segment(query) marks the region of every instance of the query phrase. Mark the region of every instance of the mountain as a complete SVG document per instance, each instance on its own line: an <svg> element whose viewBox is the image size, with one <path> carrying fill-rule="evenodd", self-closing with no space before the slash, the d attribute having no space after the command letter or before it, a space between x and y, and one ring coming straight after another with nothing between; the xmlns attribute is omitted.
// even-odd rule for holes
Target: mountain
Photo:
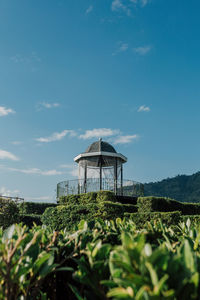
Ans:
<svg viewBox="0 0 200 300"><path fill-rule="evenodd" d="M147 196L153 195L154 196L163 196L175 199L182 202L200 202L200 172L198 172L192 175L179 175L175 177L162 180L163 181L148 183L144 184L144 195Z"/></svg>

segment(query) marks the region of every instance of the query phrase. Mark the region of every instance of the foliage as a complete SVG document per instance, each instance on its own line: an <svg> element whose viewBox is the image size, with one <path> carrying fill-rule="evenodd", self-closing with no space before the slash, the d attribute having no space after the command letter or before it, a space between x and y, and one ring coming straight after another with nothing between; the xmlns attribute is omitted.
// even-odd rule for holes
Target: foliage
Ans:
<svg viewBox="0 0 200 300"><path fill-rule="evenodd" d="M174 211L176 212L159 212L141 213L125 213L124 216L134 222L138 228L143 228L146 222L151 222L158 221L159 219L168 226L172 225L176 225L182 220L181 217L181 213L178 211Z"/></svg>
<svg viewBox="0 0 200 300"><path fill-rule="evenodd" d="M163 196L178 200L178 201L185 202L200 202L200 172L198 172L194 174L189 176L183 175L179 175L173 178L168 178L163 180L159 182L144 184L144 195L147 196L153 195L154 196L161 197Z"/></svg>
<svg viewBox="0 0 200 300"><path fill-rule="evenodd" d="M46 299L59 300L64 298L88 300L93 299L101 300L112 299L134 299L138 300L155 299L169 299L186 300L191 299L198 300L200 296L200 228L191 223L189 219L185 222L181 222L176 226L167 226L159 220L155 222L147 222L140 230L132 220L119 219L107 221L89 222L81 221L76 231L72 233L66 231L54 232L48 228L34 227L29 230L23 225L13 225L5 231L0 230L0 299L10 300L21 299L25 300L32 299Z"/></svg>
<svg viewBox="0 0 200 300"><path fill-rule="evenodd" d="M11 224L19 222L19 209L16 203L13 201L9 199L0 198L0 226L2 226L5 228L11 225Z"/></svg>
<svg viewBox="0 0 200 300"><path fill-rule="evenodd" d="M1 281L0 290L0 299L10 300L21 299L27 299L30 295L35 299L40 293L40 287L45 276L54 270L56 266L54 263L54 254L51 250L51 242L55 238L52 232L48 238L45 232L44 234L42 229L34 232L28 232L26 227L13 225L4 231L0 230L0 283ZM43 250L40 246L41 240L43 244Z"/></svg>
<svg viewBox="0 0 200 300"><path fill-rule="evenodd" d="M139 197L137 201L138 207L138 212L140 213L156 211L162 212L166 212L179 211L184 215L195 215L200 214L200 204L190 203L183 203L176 201L172 199L161 197L155 197L152 196L148 197Z"/></svg>
<svg viewBox="0 0 200 300"><path fill-rule="evenodd" d="M96 203L104 201L111 201L116 202L116 199L114 193L109 191L100 191L98 192L91 192L75 195L62 196L59 200L59 204L64 204L68 205L73 204L85 204Z"/></svg>
<svg viewBox="0 0 200 300"><path fill-rule="evenodd" d="M28 202L24 202L19 204L20 213L22 214L26 214L31 215L31 214L42 215L44 212L46 208L51 207L56 207L57 205L58 204L50 203L44 203Z"/></svg>
<svg viewBox="0 0 200 300"><path fill-rule="evenodd" d="M123 217L124 212L137 212L137 207L133 205L129 204L123 204L115 202L107 201L103 201L98 203L82 204L60 205L54 208L47 208L41 218L43 224L50 226L53 230L60 230L66 228L67 230L71 230L83 219L89 221L94 220L98 218L106 220L113 219L117 217Z"/></svg>

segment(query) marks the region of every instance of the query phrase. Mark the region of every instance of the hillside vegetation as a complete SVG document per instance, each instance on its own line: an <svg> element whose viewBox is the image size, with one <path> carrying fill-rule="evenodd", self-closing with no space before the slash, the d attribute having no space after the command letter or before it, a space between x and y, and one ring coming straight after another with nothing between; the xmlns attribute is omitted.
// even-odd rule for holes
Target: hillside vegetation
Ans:
<svg viewBox="0 0 200 300"><path fill-rule="evenodd" d="M173 178L168 178L161 181L152 183L144 184L144 196L151 196L168 197L183 202L200 202L200 172L199 172L192 175L179 175Z"/></svg>

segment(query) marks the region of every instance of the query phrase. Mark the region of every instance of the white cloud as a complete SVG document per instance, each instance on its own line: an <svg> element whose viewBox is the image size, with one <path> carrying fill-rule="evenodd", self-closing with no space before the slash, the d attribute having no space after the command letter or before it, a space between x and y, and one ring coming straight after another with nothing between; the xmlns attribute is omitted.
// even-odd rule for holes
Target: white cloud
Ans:
<svg viewBox="0 0 200 300"><path fill-rule="evenodd" d="M59 175L64 174L63 172L55 170L56 169L50 170L45 170L45 171L38 168L23 169L15 168L4 168L6 169L10 171L11 171L27 174L31 174L47 176Z"/></svg>
<svg viewBox="0 0 200 300"><path fill-rule="evenodd" d="M86 130L85 133L79 136L80 138L86 140L84 139L99 138L108 137L116 135L120 133L120 131L118 130L114 130L107 128L100 128L98 129Z"/></svg>
<svg viewBox="0 0 200 300"><path fill-rule="evenodd" d="M0 116L8 116L6 115L15 113L15 111L13 109L4 107L5 106L0 106Z"/></svg>
<svg viewBox="0 0 200 300"><path fill-rule="evenodd" d="M93 9L93 5L91 5L87 8L86 13L87 14L91 13Z"/></svg>
<svg viewBox="0 0 200 300"><path fill-rule="evenodd" d="M118 45L118 47L116 51L112 53L113 56L119 53L124 52L128 50L128 43L119 42Z"/></svg>
<svg viewBox="0 0 200 300"><path fill-rule="evenodd" d="M20 194L22 193L18 190L10 190L4 187L1 187L0 190L0 194L1 196L14 197L19 197L19 193Z"/></svg>
<svg viewBox="0 0 200 300"><path fill-rule="evenodd" d="M115 139L114 140L114 144L122 144L131 143L131 142L139 137L137 134L133 134L135 135L129 135L119 136Z"/></svg>
<svg viewBox="0 0 200 300"><path fill-rule="evenodd" d="M133 48L133 51L137 54L143 56L147 54L151 51L152 47L150 46L141 46L139 47Z"/></svg>
<svg viewBox="0 0 200 300"><path fill-rule="evenodd" d="M143 105L138 108L138 112L149 112L150 111L150 107Z"/></svg>
<svg viewBox="0 0 200 300"><path fill-rule="evenodd" d="M3 159L1 160L6 159L7 159L15 161L18 161L19 159L19 158L10 152L3 150L0 149L0 159Z"/></svg>
<svg viewBox="0 0 200 300"><path fill-rule="evenodd" d="M12 141L14 142L10 142L14 145L20 145L24 143L20 141Z"/></svg>
<svg viewBox="0 0 200 300"><path fill-rule="evenodd" d="M127 6L123 4L121 0L113 0L111 6L111 10L114 11L123 11L129 16L131 15L131 11Z"/></svg>
<svg viewBox="0 0 200 300"><path fill-rule="evenodd" d="M67 169L73 168L74 165L72 164L62 164L58 167L62 168Z"/></svg>
<svg viewBox="0 0 200 300"><path fill-rule="evenodd" d="M42 143L47 143L61 140L67 135L72 136L76 136L76 135L75 131L71 130L63 130L63 131L59 133L57 132L53 133L52 135L48 137L44 137L36 138L35 140Z"/></svg>
<svg viewBox="0 0 200 300"><path fill-rule="evenodd" d="M60 103L55 102L53 103L46 102L42 102L38 104L37 107L38 110L41 110L41 108L51 109L52 108L56 108L60 106Z"/></svg>
<svg viewBox="0 0 200 300"><path fill-rule="evenodd" d="M144 7L148 4L149 1L147 0L140 0L141 6Z"/></svg>
<svg viewBox="0 0 200 300"><path fill-rule="evenodd" d="M33 51L30 55L26 56L25 55L17 54L9 58L14 62L17 63L24 63L39 62L41 61L41 59L37 54L37 53Z"/></svg>

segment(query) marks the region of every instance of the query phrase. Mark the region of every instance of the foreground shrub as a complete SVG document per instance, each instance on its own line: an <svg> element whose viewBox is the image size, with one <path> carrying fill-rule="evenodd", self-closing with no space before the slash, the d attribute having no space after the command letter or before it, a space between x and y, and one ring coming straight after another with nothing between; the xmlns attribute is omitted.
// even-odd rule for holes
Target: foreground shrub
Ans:
<svg viewBox="0 0 200 300"><path fill-rule="evenodd" d="M30 230L20 225L14 225L5 231L0 230L0 299L15 300L42 299L40 300L83 299L88 300L92 299L103 300L109 299L144 300L149 299L196 300L200 299L200 229L192 224L188 218L187 223L181 222L178 226L172 227L164 225L161 221L155 222L147 222L143 229L138 229L132 220L118 219L114 221L86 222L81 220L76 231L71 234L65 231L54 232L47 228L34 227Z"/></svg>

